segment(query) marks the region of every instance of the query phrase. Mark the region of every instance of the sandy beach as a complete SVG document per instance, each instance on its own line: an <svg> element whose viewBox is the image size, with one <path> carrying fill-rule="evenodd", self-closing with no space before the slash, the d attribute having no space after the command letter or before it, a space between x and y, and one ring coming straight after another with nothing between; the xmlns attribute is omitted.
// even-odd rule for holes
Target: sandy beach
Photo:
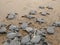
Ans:
<svg viewBox="0 0 60 45"><path fill-rule="evenodd" d="M38 27L36 28L45 27L46 27L50 24L55 21L60 21L60 0L0 0L0 22L3 22L7 24L7 25L11 24L18 25L19 22L22 21L28 21L29 23L30 20L22 18L21 16L28 14L30 10L36 10L37 12L36 16L35 14L34 17L39 18L37 17L44 18L47 23L43 25L40 26L40 25L33 23L34 24L30 26L34 27ZM52 44L50 45L60 45L60 28L56 28L55 30L55 34L53 35L48 35L46 36L46 40L50 43ZM17 15L16 19L12 20L8 21L10 20L6 20L6 17L9 12L15 12L19 14ZM49 5L51 5L53 8L53 10L49 10L45 8L46 9L40 9L37 7L41 6L45 6L45 7ZM50 15L46 16L42 16L38 13L42 11L46 11L50 13ZM5 40L6 36L7 35L2 34L4 35L0 35L0 45L2 45L2 42ZM22 34L24 33L22 32L21 32ZM33 22L33 21L32 20L32 22Z"/></svg>

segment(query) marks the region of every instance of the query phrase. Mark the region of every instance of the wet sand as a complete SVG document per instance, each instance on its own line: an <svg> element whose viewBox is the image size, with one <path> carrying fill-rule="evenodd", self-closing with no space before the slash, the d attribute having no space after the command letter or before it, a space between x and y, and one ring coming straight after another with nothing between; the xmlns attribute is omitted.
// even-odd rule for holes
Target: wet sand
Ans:
<svg viewBox="0 0 60 45"><path fill-rule="evenodd" d="M21 20L26 21L30 21L30 20L22 18L20 17L23 15L28 14L30 10L36 10L37 12L37 14L34 16L38 18L39 17L44 18L45 19L47 23L43 25L40 26L40 25L33 23L34 24L30 26L40 28L44 26L48 26L50 24L55 21L60 21L60 0L0 0L0 22L3 22L7 24L7 25L12 23L13 24L18 25L18 24ZM46 40L52 44L53 45L60 45L60 28L56 28L55 30L55 34L53 35L48 35L46 36ZM17 12L18 14L16 19L9 21L10 20L6 20L6 18L5 18L9 12ZM55 9L51 10L45 9L41 9L37 8L41 5L45 6L49 5L53 5L51 6ZM41 16L39 13L41 11L46 11L50 13L50 15L48 16ZM0 38L0 45L2 45L3 40L5 39L6 35L1 35ZM32 22L33 22L33 21L32 20Z"/></svg>

